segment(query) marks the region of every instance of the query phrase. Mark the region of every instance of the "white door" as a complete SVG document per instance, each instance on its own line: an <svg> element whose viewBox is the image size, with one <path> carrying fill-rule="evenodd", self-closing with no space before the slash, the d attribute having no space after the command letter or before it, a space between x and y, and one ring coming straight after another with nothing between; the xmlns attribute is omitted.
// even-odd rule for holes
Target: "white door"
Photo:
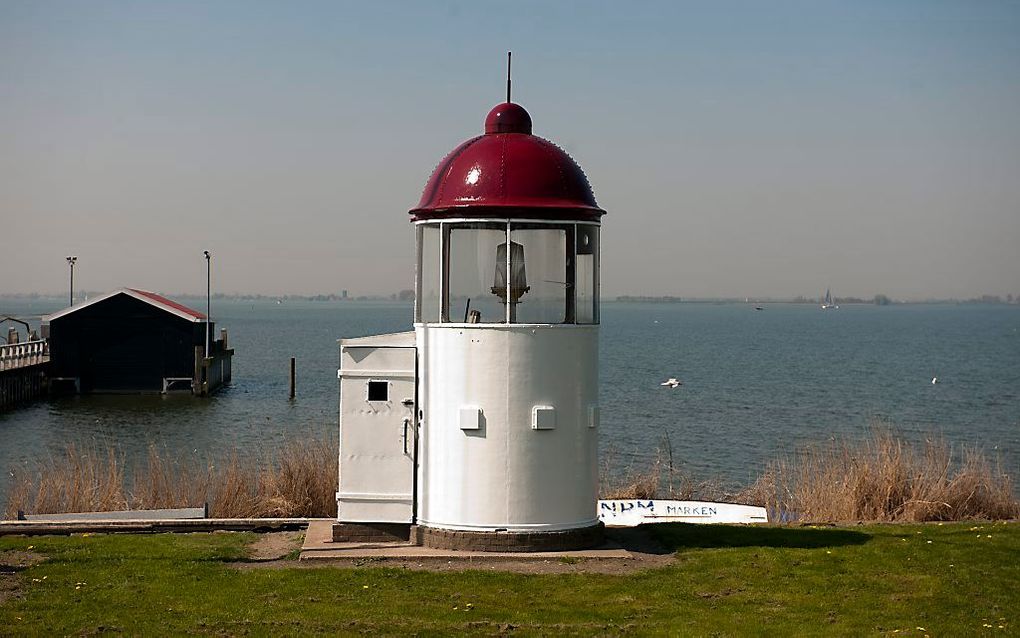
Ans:
<svg viewBox="0 0 1020 638"><path fill-rule="evenodd" d="M338 521L345 522L413 523L414 514L414 487L416 428L415 413L416 359L414 347L342 346L340 375L340 439L338 509Z"/></svg>

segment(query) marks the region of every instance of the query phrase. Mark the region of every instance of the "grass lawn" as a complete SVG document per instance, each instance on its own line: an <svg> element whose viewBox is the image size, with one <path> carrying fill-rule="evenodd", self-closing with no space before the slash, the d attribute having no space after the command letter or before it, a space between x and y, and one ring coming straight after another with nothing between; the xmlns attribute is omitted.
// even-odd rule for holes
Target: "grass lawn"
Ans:
<svg viewBox="0 0 1020 638"><path fill-rule="evenodd" d="M903 525L820 528L657 525L653 533L678 556L671 566L627 575L584 574L534 575L473 571L444 573L388 568L334 568L238 569L229 563L245 559L252 534L110 535L63 537L0 537L0 553L29 550L48 559L13 575L19 591L0 606L0 634L85 634L115 631L130 634L205 634L304 635L316 632L386 634L526 634L835 635L958 636L1015 634L1020 604L1020 523L960 523L940 525Z"/></svg>

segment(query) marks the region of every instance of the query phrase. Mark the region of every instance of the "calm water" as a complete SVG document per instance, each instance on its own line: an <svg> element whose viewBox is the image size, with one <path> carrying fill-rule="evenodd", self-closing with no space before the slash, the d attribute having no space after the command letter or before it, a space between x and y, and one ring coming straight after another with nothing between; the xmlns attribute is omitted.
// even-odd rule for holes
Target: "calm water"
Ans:
<svg viewBox="0 0 1020 638"><path fill-rule="evenodd" d="M601 443L622 469L650 458L665 435L671 439L675 457L699 476L746 483L767 460L805 443L864 433L873 418L889 421L913 438L939 432L955 444L975 444L1002 457L1006 471L1016 476L1020 467L1020 306L845 306L836 311L821 311L817 306L776 304L759 313L744 304L604 304L601 337ZM228 328L235 351L233 385L209 400L183 396L100 396L43 401L0 415L0 497L6 490L11 472L73 440L114 444L130 456L155 443L177 454L216 458L224 451L265 452L289 438L326 433L337 428L336 338L410 329L411 308L398 303L232 302L214 303L217 324ZM60 301L9 302L0 300L0 314L37 315L61 308ZM298 360L298 400L287 400L287 362L292 355ZM682 387L673 390L658 384L672 375L685 381Z"/></svg>

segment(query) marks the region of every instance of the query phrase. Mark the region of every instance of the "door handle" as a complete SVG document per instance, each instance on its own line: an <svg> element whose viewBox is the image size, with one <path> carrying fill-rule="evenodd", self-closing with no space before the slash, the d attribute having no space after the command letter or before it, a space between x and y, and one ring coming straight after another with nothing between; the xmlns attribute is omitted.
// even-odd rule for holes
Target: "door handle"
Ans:
<svg viewBox="0 0 1020 638"><path fill-rule="evenodd" d="M407 455L407 444L408 428L410 424L410 418L405 417L403 420L403 435L402 440L403 450L403 454Z"/></svg>

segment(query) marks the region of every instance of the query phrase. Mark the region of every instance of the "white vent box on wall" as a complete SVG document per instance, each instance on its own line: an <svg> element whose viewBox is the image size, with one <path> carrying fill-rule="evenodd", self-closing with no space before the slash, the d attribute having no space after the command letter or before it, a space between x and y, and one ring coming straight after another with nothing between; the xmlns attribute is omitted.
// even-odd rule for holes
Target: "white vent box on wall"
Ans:
<svg viewBox="0 0 1020 638"><path fill-rule="evenodd" d="M481 409L475 406L468 406L459 408L459 426L461 430L481 430Z"/></svg>

